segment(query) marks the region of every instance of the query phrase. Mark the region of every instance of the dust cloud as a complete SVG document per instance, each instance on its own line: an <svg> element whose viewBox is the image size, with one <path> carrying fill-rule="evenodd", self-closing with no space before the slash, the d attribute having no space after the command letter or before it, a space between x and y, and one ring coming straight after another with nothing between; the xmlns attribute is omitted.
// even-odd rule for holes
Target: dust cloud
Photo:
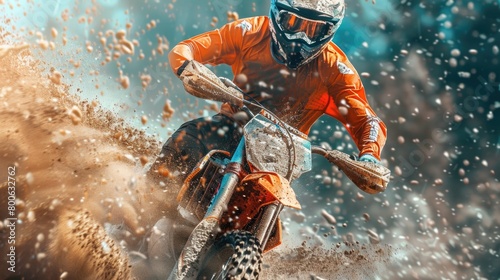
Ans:
<svg viewBox="0 0 500 280"><path fill-rule="evenodd" d="M37 68L38 62L31 56L28 47L11 47L3 46L0 71L1 105L0 114L2 121L0 150L2 170L7 171L8 167L15 167L15 187L17 227L15 231L16 271L12 276L17 275L32 279L56 279L63 275L68 278L109 279L121 279L130 274L128 257L123 248L138 248L151 224L168 209L163 204L167 199L161 189L147 183L142 170L141 157L154 158L158 143L126 125L110 113L104 113L96 103L81 102L67 94L67 86L54 83ZM1 205L7 205L7 172L2 172ZM120 225L119 240L109 237L104 228L111 225ZM7 233L4 220L2 227L2 244L6 244ZM7 217L7 207L1 207L1 217ZM6 269L4 260L1 265L3 276ZM99 254L99 248L110 252ZM2 261L7 256L2 253Z"/></svg>

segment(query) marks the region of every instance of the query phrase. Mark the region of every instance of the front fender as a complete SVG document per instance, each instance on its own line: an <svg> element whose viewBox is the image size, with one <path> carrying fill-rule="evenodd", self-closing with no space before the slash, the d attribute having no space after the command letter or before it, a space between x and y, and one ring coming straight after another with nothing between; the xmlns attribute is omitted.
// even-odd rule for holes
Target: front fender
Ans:
<svg viewBox="0 0 500 280"><path fill-rule="evenodd" d="M262 195L265 195L270 200L269 195L274 199L271 200L277 200L285 206L290 207L296 209L301 209L300 204L297 199L294 191L290 185L289 181L278 174L274 172L269 172L261 171L249 174L243 178L241 185L244 186L248 184L254 186L254 188L259 189L259 188L263 191Z"/></svg>

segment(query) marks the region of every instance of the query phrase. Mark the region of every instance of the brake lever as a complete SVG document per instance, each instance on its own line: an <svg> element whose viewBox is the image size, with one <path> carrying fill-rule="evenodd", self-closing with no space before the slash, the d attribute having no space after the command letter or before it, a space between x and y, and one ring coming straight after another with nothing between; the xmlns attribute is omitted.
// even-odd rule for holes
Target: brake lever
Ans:
<svg viewBox="0 0 500 280"><path fill-rule="evenodd" d="M221 76L219 78L223 83L226 86L230 88L232 88L238 91L243 94L245 94L233 81L225 77ZM242 111L248 115L249 119L251 119L256 116L255 115L247 106L243 105L243 106L239 108ZM243 98L243 103L246 104L250 105L254 105L254 104L244 99Z"/></svg>
<svg viewBox="0 0 500 280"><path fill-rule="evenodd" d="M318 154L326 158L327 160L328 158L328 152L327 150L322 148L319 146L312 146L311 148L311 152L317 154Z"/></svg>
<svg viewBox="0 0 500 280"><path fill-rule="evenodd" d="M219 78L223 83L226 86L234 89L238 91L243 94L245 93L234 83L234 82L229 79L225 77L220 76Z"/></svg>

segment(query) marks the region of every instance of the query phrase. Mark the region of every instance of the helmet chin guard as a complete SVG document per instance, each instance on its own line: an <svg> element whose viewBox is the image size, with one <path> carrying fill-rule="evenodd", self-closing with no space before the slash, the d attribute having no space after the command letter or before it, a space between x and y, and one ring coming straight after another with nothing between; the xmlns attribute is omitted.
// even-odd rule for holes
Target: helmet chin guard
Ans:
<svg viewBox="0 0 500 280"><path fill-rule="evenodd" d="M343 0L272 0L270 12L270 30L272 37L271 51L273 56L277 62L284 64L289 68L295 69L309 62L318 56L332 38L339 27L345 14L345 5Z"/></svg>

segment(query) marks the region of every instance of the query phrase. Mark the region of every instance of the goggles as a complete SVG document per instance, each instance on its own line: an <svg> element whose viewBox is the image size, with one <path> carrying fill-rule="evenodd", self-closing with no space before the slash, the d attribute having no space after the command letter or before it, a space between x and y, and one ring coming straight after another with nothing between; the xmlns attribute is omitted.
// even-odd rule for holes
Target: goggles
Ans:
<svg viewBox="0 0 500 280"><path fill-rule="evenodd" d="M303 39L308 43L311 44L315 43L332 35L335 24L331 22L318 20L313 20L302 17L292 12L285 10L280 10L277 16L277 22L284 32L294 35L287 35L292 39L298 38Z"/></svg>

